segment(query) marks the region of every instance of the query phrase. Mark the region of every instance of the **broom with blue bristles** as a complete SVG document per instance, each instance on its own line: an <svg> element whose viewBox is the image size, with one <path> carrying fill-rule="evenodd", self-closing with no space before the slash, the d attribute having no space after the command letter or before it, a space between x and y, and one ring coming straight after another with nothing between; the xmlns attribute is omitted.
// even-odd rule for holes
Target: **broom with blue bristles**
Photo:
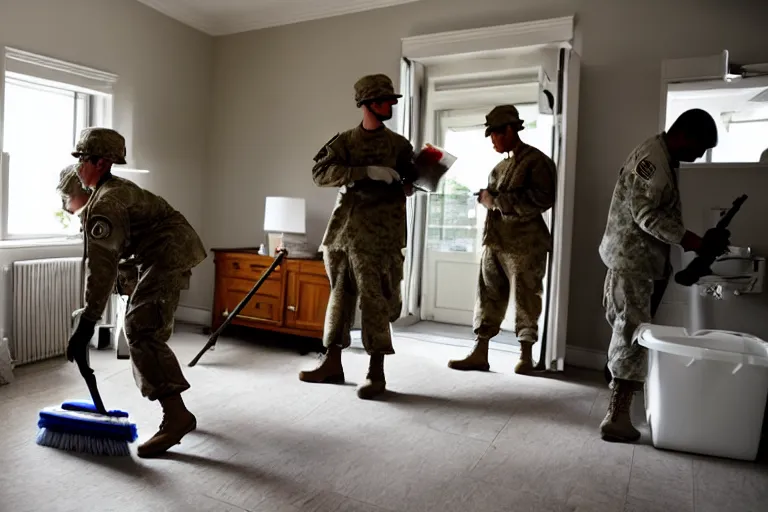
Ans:
<svg viewBox="0 0 768 512"><path fill-rule="evenodd" d="M69 451L99 455L108 455L125 456L130 455L129 444L136 440L138 436L136 425L130 421L128 413L120 410L107 411L100 396L94 372L87 363L87 347L74 357L82 376L87 384L92 401L66 401L57 407L47 407L40 411L38 423L39 430L36 441L38 445L61 449ZM73 313L73 320L81 311Z"/></svg>

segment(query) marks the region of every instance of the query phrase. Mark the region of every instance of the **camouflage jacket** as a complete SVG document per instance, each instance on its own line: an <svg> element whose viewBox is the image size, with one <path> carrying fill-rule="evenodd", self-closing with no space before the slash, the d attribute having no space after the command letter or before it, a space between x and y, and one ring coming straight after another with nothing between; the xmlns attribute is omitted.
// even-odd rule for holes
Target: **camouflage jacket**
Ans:
<svg viewBox="0 0 768 512"><path fill-rule="evenodd" d="M663 138L660 134L646 140L632 151L620 171L610 204L607 222L599 249L599 253L604 263L609 269L625 272L652 279L668 278L670 244L680 244L686 231L682 219L680 198L675 170L679 165L672 160Z"/></svg>
<svg viewBox="0 0 768 512"><path fill-rule="evenodd" d="M488 210L484 229L483 242L485 246L507 252L518 253L526 253L536 248L545 251L550 251L552 247L551 235L542 214L552 207L555 200L557 181L557 168L553 160L533 146L524 144L514 155L499 162L490 174L487 189L494 196L493 207Z"/></svg>
<svg viewBox="0 0 768 512"><path fill-rule="evenodd" d="M190 270L206 258L206 252L200 238L181 213L172 208L164 199L141 188L133 182L109 175L97 185L83 213L84 241L86 245L87 269L84 318L96 321L101 317L110 295L114 290L120 267L135 265L139 267L154 266L170 270Z"/></svg>
<svg viewBox="0 0 768 512"><path fill-rule="evenodd" d="M413 162L413 147L407 139L383 126L371 132L359 125L355 128L338 134L321 149L315 157L312 173L315 184L324 187L341 187L321 245L329 249L345 249L374 252L400 250L406 245L406 196L401 183L388 184L368 178L366 166L382 166L394 168L403 178L412 179L417 175Z"/></svg>

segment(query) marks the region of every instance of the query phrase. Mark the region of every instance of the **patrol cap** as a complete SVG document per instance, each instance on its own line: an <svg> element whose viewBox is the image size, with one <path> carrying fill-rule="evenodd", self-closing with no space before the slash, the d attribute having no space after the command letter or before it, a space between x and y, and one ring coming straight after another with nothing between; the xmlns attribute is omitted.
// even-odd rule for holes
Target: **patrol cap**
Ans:
<svg viewBox="0 0 768 512"><path fill-rule="evenodd" d="M117 164L127 164L125 159L126 153L125 138L116 131L111 129L98 127L92 127L83 129L71 155L77 158L81 156L99 156L110 160Z"/></svg>
<svg viewBox="0 0 768 512"><path fill-rule="evenodd" d="M487 137L494 131L507 125L511 125L518 131L522 130L524 121L520 119L517 108L513 105L503 105L493 108L486 116L486 121L484 125L486 126L485 137Z"/></svg>
<svg viewBox="0 0 768 512"><path fill-rule="evenodd" d="M357 81L354 86L355 94L355 100L358 108L365 102L380 100L397 99L403 96L395 93L393 84L390 78L384 74L373 74L364 76Z"/></svg>
<svg viewBox="0 0 768 512"><path fill-rule="evenodd" d="M89 190L84 187L77 174L77 164L73 164L64 168L60 173L60 177L59 182L56 188L56 191L63 196L71 197L80 194L88 194Z"/></svg>

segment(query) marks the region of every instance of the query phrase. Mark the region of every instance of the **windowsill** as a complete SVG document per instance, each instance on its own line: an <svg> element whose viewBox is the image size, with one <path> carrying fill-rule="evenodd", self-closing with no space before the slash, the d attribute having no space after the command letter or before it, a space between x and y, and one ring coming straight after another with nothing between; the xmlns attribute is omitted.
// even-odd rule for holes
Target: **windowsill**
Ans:
<svg viewBox="0 0 768 512"><path fill-rule="evenodd" d="M60 247L81 246L84 240L80 237L61 237L59 238L27 239L9 240L0 240L0 249L32 248L47 247Z"/></svg>

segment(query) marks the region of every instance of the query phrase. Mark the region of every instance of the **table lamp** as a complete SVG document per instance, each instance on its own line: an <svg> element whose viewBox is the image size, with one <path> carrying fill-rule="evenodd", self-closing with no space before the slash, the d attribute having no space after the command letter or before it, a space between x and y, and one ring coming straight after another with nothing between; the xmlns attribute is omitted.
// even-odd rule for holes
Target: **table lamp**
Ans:
<svg viewBox="0 0 768 512"><path fill-rule="evenodd" d="M306 239L306 225L305 202L304 198L278 197L267 197L265 204L264 229L268 239L269 254L273 256L279 246L283 246L287 244L304 244Z"/></svg>

